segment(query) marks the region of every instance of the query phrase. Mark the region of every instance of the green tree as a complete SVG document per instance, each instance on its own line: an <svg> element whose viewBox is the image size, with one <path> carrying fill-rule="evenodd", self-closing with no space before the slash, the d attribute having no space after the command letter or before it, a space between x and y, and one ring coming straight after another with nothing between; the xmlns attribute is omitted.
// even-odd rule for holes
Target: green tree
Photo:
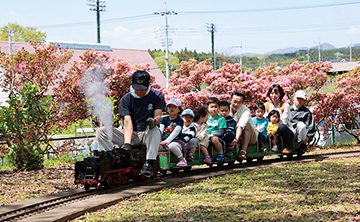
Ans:
<svg viewBox="0 0 360 222"><path fill-rule="evenodd" d="M56 96L50 96L49 91L61 77L61 73L74 53L65 49L60 49L54 45L43 46L36 49L34 42L35 51L31 53L23 49L11 55L1 52L0 53L1 80L0 85L8 94L7 105L0 108L0 132L4 137L10 152L11 161L18 170L33 170L43 168L43 152L51 147L49 135L66 127L61 115L62 105Z"/></svg>
<svg viewBox="0 0 360 222"><path fill-rule="evenodd" d="M7 102L10 105L0 107L0 132L4 135L8 142L13 141L9 155L11 163L19 170L36 170L42 168L44 160L42 147L47 145L45 133L38 133L38 131L47 130L48 128L47 119L51 118L51 109L56 105L50 95L39 97L39 87L30 83L25 83L22 90L17 94L13 94Z"/></svg>
<svg viewBox="0 0 360 222"><path fill-rule="evenodd" d="M30 41L39 42L44 42L46 38L46 34L45 32L37 31L37 29L32 27L24 27L15 23L9 23L8 25L4 25L0 30L2 30L2 32L0 32L0 40L5 41L7 41L9 36L9 28L12 33L12 41L21 42L32 42Z"/></svg>
<svg viewBox="0 0 360 222"><path fill-rule="evenodd" d="M165 76L166 72L166 55L165 51L159 50L152 50L154 51L149 51L150 54L154 60L157 65L163 73ZM176 56L171 53L169 53L169 61L170 71L172 71L178 68L179 68L179 60Z"/></svg>

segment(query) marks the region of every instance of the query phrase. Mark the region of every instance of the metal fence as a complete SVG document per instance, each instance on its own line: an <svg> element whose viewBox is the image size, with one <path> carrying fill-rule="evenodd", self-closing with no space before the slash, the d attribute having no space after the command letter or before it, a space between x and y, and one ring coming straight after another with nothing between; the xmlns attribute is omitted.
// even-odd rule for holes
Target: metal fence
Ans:
<svg viewBox="0 0 360 222"><path fill-rule="evenodd" d="M94 140L95 136L93 135L89 136L83 136L69 137L65 137L51 138L51 141L55 141L55 142L61 141L65 141L74 140L74 145L80 145L76 148L67 150L67 154L69 154L73 156L78 156L82 154L84 152L90 147L92 142L88 141L89 142L84 142L80 144L75 141L78 140ZM55 144L52 149L46 151L45 154L46 158L57 157L60 153L57 151L55 151L57 146L56 143ZM5 160L6 155L0 155L0 159L1 165L3 165ZM0 144L6 144L6 142L2 139L0 137Z"/></svg>

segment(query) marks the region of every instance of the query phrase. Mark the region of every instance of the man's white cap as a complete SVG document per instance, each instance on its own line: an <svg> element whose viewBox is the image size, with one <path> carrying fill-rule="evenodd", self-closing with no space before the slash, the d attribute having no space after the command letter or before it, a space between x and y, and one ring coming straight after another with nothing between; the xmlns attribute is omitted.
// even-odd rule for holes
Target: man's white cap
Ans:
<svg viewBox="0 0 360 222"><path fill-rule="evenodd" d="M295 97L297 98L301 98L305 100L306 100L307 95L305 91L301 90L299 90L295 93Z"/></svg>

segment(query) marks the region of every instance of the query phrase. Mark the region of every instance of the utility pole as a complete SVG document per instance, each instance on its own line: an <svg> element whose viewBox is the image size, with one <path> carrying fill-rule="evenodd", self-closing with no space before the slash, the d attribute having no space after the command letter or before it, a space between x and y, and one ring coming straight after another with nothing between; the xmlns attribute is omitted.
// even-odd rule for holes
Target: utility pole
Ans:
<svg viewBox="0 0 360 222"><path fill-rule="evenodd" d="M350 42L350 63L352 60L352 42Z"/></svg>
<svg viewBox="0 0 360 222"><path fill-rule="evenodd" d="M266 56L264 52L264 69L266 66Z"/></svg>
<svg viewBox="0 0 360 222"><path fill-rule="evenodd" d="M3 30L1 31L6 32L8 33L8 37L9 51L9 55L13 54L12 53L12 34L15 32L11 30L10 24L9 24L7 32L4 28Z"/></svg>
<svg viewBox="0 0 360 222"><path fill-rule="evenodd" d="M240 60L241 70L241 74L242 72L242 43L241 41L240 52Z"/></svg>
<svg viewBox="0 0 360 222"><path fill-rule="evenodd" d="M211 32L211 36L212 52L212 61L213 69L217 68L214 66L216 66L215 57L214 42L214 33L216 32L216 28L215 24L211 23L209 24L208 22L207 24L206 28L207 27L209 32Z"/></svg>
<svg viewBox="0 0 360 222"><path fill-rule="evenodd" d="M168 51L169 43L169 39L168 35L169 31L169 27L168 22L167 15L176 15L178 14L174 11L167 11L167 5L165 1L165 10L161 12L157 12L153 13L156 15L160 15L165 17L165 38L166 56L166 89L168 89L169 80L170 76L169 58L169 49Z"/></svg>
<svg viewBox="0 0 360 222"><path fill-rule="evenodd" d="M241 66L241 74L242 72L242 41L240 46L234 46L231 48L240 48L240 54L239 63Z"/></svg>
<svg viewBox="0 0 360 222"><path fill-rule="evenodd" d="M319 63L321 60L321 48L320 39L319 42Z"/></svg>
<svg viewBox="0 0 360 222"><path fill-rule="evenodd" d="M310 49L308 49L307 57L308 61L309 64L310 62Z"/></svg>
<svg viewBox="0 0 360 222"><path fill-rule="evenodd" d="M100 36L100 12L106 11L105 10L105 1L103 0L88 0L89 3L88 4L90 7L89 11L96 11L97 19L97 43L101 43Z"/></svg>
<svg viewBox="0 0 360 222"><path fill-rule="evenodd" d="M13 33L10 29L10 24L9 26L8 34L9 48L9 55L13 54L12 53L12 35Z"/></svg>

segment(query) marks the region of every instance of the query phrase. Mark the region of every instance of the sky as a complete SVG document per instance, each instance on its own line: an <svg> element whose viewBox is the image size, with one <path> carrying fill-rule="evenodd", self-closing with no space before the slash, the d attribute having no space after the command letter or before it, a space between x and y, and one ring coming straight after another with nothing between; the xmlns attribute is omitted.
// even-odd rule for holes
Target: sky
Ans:
<svg viewBox="0 0 360 222"><path fill-rule="evenodd" d="M215 51L229 55L249 52L262 54L273 50L291 47L312 47L325 42L338 47L344 47L360 43L360 0L303 0L299 1L279 0L169 0L133 0L129 1L119 0L106 0L106 10L100 14L101 20L101 43L108 44L113 48L140 49L165 49L162 43L164 41L165 17L155 13L165 12L165 4L170 15L167 16L170 42L169 51L174 52L185 48L199 52L211 52L211 34L208 30L207 26L212 23L216 28L214 39ZM16 23L22 26L30 26L47 33L47 41L61 41L97 43L96 13L89 10L88 0L10 0L0 0L0 27L12 23Z"/></svg>

